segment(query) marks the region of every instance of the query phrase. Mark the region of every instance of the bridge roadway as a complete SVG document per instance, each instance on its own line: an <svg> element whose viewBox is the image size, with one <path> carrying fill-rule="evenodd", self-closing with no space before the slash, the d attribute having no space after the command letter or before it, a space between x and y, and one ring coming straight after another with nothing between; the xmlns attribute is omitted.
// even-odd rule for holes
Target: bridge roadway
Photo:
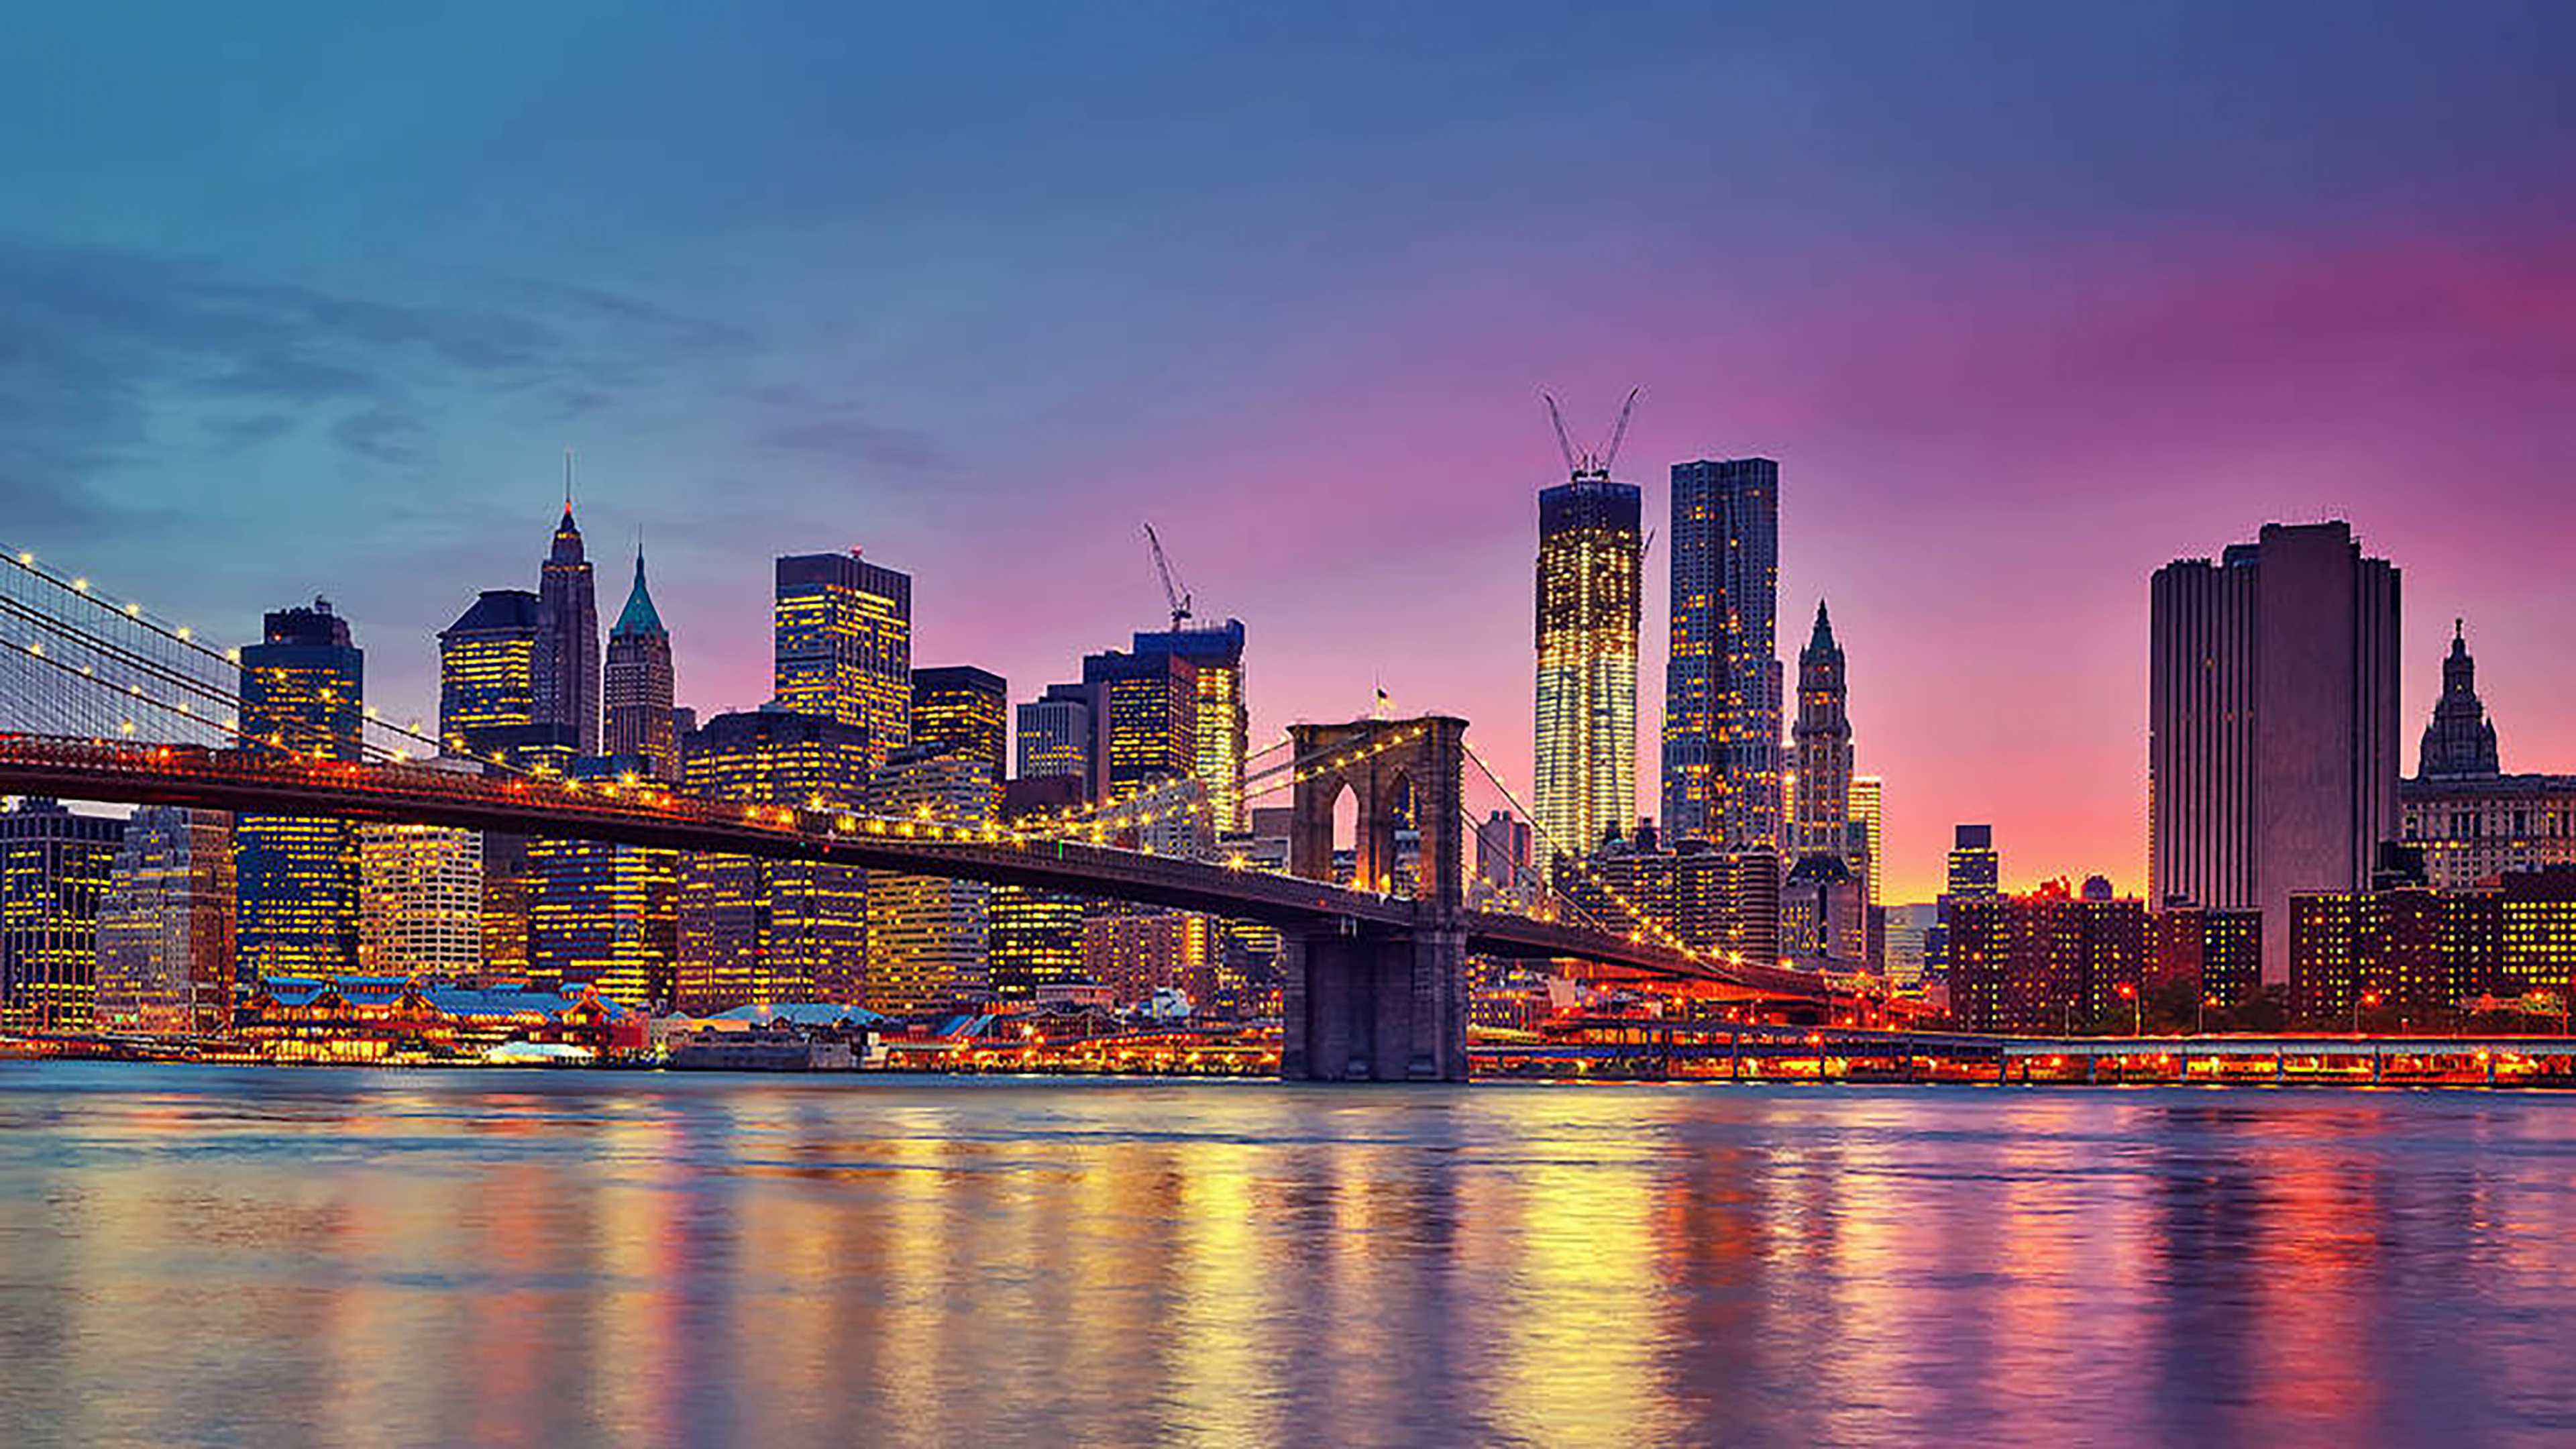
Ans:
<svg viewBox="0 0 2576 1449"><path fill-rule="evenodd" d="M0 733L0 794L177 806L235 812L423 824L541 837L587 839L695 852L813 861L1047 889L1089 898L1125 900L1285 926L1375 932L1408 931L1417 921L1414 901L1290 876L1066 840L1015 838L1003 829L717 800L657 785L527 776L488 776L422 765L314 760L279 752L85 741ZM1514 957L1565 956L1666 979L1706 982L1757 995L1812 1001L1830 994L1832 984L1810 973L1705 960L1601 931L1498 912L1462 911L1469 952Z"/></svg>

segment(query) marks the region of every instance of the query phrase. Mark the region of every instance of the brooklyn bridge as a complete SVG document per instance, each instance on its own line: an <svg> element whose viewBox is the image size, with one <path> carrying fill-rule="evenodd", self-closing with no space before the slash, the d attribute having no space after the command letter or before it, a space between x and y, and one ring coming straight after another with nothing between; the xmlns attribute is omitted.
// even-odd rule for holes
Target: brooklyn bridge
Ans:
<svg viewBox="0 0 2576 1449"><path fill-rule="evenodd" d="M646 779L589 780L486 762L471 770L438 759L439 741L369 710L355 749L257 732L242 704L239 657L22 552L0 571L0 794L425 825L855 866L1056 891L1268 923L1282 937L1282 1075L1312 1080L1464 1080L1469 958L1557 959L1585 963L1593 974L1682 984L1697 995L1824 1010L1848 990L1831 977L1692 948L1609 891L1592 891L1589 907L1553 888L1533 889L1528 912L1471 908L1465 891L1466 783L1471 768L1502 790L1468 745L1466 720L1440 715L1297 724L1288 729L1287 758L1246 777L1250 794L1289 794L1292 824L1286 874L1155 851L1130 828L1173 806L1172 792L1153 792L1044 823L974 824L875 813L823 799L775 806L709 798ZM1347 864L1336 862L1336 812L1346 795L1356 804ZM1416 832L1414 849L1398 852L1399 825Z"/></svg>

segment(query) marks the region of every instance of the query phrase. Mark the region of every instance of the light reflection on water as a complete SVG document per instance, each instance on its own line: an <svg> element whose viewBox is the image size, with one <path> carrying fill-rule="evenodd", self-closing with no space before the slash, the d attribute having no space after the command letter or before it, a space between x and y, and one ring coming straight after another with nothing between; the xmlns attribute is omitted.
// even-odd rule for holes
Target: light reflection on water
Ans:
<svg viewBox="0 0 2576 1449"><path fill-rule="evenodd" d="M1297 1089L1274 1086L228 1069L0 1063L0 1438L14 1444L1067 1443L2549 1443L2576 1435L2566 1327L2576 1306L2576 1101L2523 1093L1720 1087Z"/></svg>

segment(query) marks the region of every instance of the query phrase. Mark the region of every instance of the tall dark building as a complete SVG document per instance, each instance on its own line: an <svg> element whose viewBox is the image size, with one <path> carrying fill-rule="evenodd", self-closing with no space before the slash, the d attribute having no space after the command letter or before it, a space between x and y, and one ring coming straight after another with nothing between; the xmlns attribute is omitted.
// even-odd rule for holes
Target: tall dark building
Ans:
<svg viewBox="0 0 2576 1449"><path fill-rule="evenodd" d="M2220 560L2179 560L2156 572L2151 589L2149 816L2151 895L2157 901L2264 912L2265 982L2285 985L2289 975L2291 894L2365 889L2377 845L2398 836L2399 571L2384 560L2364 556L2346 523L2264 526L2256 542L2230 546Z"/></svg>
<svg viewBox="0 0 2576 1449"><path fill-rule="evenodd" d="M1048 686L1041 698L1018 705L1017 778L1028 779L1072 777L1080 781L1080 798L1088 802L1098 794L1094 702L1089 689L1081 683L1061 683Z"/></svg>
<svg viewBox="0 0 2576 1449"><path fill-rule="evenodd" d="M2491 777L2501 774L2497 732L2475 690L2475 663L2465 644L2464 621L2455 620L2455 635L2442 669L2443 690L2420 742L2418 776L2427 780L2468 777Z"/></svg>
<svg viewBox="0 0 2576 1449"><path fill-rule="evenodd" d="M330 977L357 971L359 872L354 830L344 820L243 814L234 829L238 977ZM240 650L242 730L253 741L312 758L354 761L363 757L364 652L354 645L346 622L318 598L312 606L266 614L263 641Z"/></svg>
<svg viewBox="0 0 2576 1449"><path fill-rule="evenodd" d="M911 672L912 744L937 757L964 757L984 763L998 803L1000 786L1009 773L1007 683L1001 676L974 666L961 665L916 669Z"/></svg>
<svg viewBox="0 0 2576 1449"><path fill-rule="evenodd" d="M539 629L534 664L535 719L571 729L583 757L601 753L601 646L592 567L588 562L568 498L541 572Z"/></svg>
<svg viewBox="0 0 2576 1449"><path fill-rule="evenodd" d="M1825 605L1820 601L1811 638L1799 658L1799 710L1795 733L1797 773L1791 855L1794 862L1820 855L1847 861L1853 757L1847 706L1845 654L1835 639Z"/></svg>
<svg viewBox="0 0 2576 1449"><path fill-rule="evenodd" d="M1220 832L1245 830L1249 823L1245 786L1249 730L1243 663L1245 632L1241 620L1229 619L1222 625L1137 633L1132 640L1135 654L1178 654L1191 662L1195 687L1195 768L1209 792L1214 827Z"/></svg>
<svg viewBox="0 0 2576 1449"><path fill-rule="evenodd" d="M1954 827L1954 845L1947 858L1945 897L1953 898L1989 898L1999 891L1999 855L1993 844L1992 826L1988 824L1962 824Z"/></svg>
<svg viewBox="0 0 2576 1449"><path fill-rule="evenodd" d="M643 554L639 546L630 594L609 634L604 674L606 746L609 755L642 758L654 778L676 782L680 774L678 739L673 704L675 681L670 638L647 589Z"/></svg>
<svg viewBox="0 0 2576 1449"><path fill-rule="evenodd" d="M1674 840L1705 839L1728 849L1773 848L1783 835L1780 807L1782 672L1777 655L1778 467L1773 459L1753 458L1676 464L1671 470L1671 635L1661 759L1663 833Z"/></svg>
<svg viewBox="0 0 2576 1449"><path fill-rule="evenodd" d="M701 854L683 857L678 917L679 955L677 998L684 1010L712 1013L748 1003L814 1000L858 1002L866 972L866 872L852 865ZM870 748L864 727L825 717L768 709L714 716L682 739L685 788L697 794L764 805L803 805L819 797L829 808L856 809L868 800Z"/></svg>
<svg viewBox="0 0 2576 1449"><path fill-rule="evenodd" d="M1614 480L1586 459L1567 482L1542 490L1536 578L1535 823L1550 852L1586 855L1612 832L1623 831L1636 819L1636 701L1642 553L1640 489Z"/></svg>

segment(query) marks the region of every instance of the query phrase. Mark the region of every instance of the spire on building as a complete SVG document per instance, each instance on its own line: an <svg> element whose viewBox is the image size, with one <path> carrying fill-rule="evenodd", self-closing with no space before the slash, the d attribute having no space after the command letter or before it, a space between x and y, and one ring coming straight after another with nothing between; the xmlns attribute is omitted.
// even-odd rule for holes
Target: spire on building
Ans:
<svg viewBox="0 0 2576 1449"><path fill-rule="evenodd" d="M612 637L666 633L647 587L643 552L639 544L636 556L633 580L629 596L611 631Z"/></svg>
<svg viewBox="0 0 2576 1449"><path fill-rule="evenodd" d="M1820 598L1813 631L1808 649L1820 653L1832 651L1837 647L1825 601Z"/></svg>
<svg viewBox="0 0 2576 1449"><path fill-rule="evenodd" d="M2464 621L2455 619L2454 639L2443 665L2443 689L2421 741L2418 774L2422 778L2495 776L2501 772L2496 731L2474 687L2474 661L2465 644Z"/></svg>

